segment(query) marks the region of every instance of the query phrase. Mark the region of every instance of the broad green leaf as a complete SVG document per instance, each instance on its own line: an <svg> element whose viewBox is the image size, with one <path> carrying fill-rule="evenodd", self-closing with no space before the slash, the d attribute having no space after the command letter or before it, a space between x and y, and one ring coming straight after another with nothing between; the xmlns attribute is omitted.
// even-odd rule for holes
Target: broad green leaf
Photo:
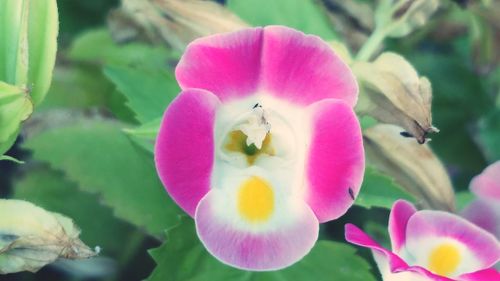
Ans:
<svg viewBox="0 0 500 281"><path fill-rule="evenodd" d="M39 104L43 99L49 88L52 75L52 70L54 66L57 47L58 21L57 5L56 0L35 1L23 0L5 0L0 2L0 80L15 85L25 88L29 88L30 95L35 105Z"/></svg>
<svg viewBox="0 0 500 281"><path fill-rule="evenodd" d="M27 200L43 208L69 216L76 222L83 231L80 238L90 245L96 245L103 249L100 255L119 258L126 248L137 247L137 243L132 243L137 235L132 227L128 224L114 217L111 209L100 204L98 196L79 190L77 184L64 178L64 174L55 171L43 166L28 169L25 174L14 182L14 189L13 198ZM68 202L75 202L75 204L68 204Z"/></svg>
<svg viewBox="0 0 500 281"><path fill-rule="evenodd" d="M158 118L162 116L166 108L171 101L180 91L176 81L171 73L165 70L126 66L110 65L105 68L104 73L116 86L120 92L124 94L128 101L128 105L136 114L137 118L142 124Z"/></svg>
<svg viewBox="0 0 500 281"><path fill-rule="evenodd" d="M71 219L60 214L51 212L43 209L29 202L20 200L8 199L0 199L0 213L3 217L0 221L0 261L0 274L13 273L23 271L28 271L35 272L45 265L53 262L59 258L74 259L89 258L97 254L79 239L80 230Z"/></svg>
<svg viewBox="0 0 500 281"><path fill-rule="evenodd" d="M112 207L117 216L145 229L151 234L160 236L163 230L168 228L176 223L177 217L182 211L174 204L165 191L157 176L152 156L133 145L122 130L122 126L116 122L95 120L96 121L81 121L69 126L47 130L27 140L24 147L33 150L33 156L35 160L48 162L53 168L64 171L69 179L76 182L82 190L101 195L104 204Z"/></svg>
<svg viewBox="0 0 500 281"><path fill-rule="evenodd" d="M391 209L394 202L399 199L404 199L410 201L414 201L414 198L403 190L393 179L379 172L372 167L367 166L365 172L364 178L360 193L356 199L355 204L366 208L379 207Z"/></svg>
<svg viewBox="0 0 500 281"><path fill-rule="evenodd" d="M302 31L306 33L314 34L319 36L326 40L335 39L338 37L331 27L325 11L319 5L317 1L309 0L273 0L275 1L261 0L248 1L246 0L229 0L227 3L229 9L233 11L244 20L251 24L256 26L277 25L285 25Z"/></svg>
<svg viewBox="0 0 500 281"><path fill-rule="evenodd" d="M319 241L305 258L288 268L279 271L269 272L252 272L239 270L223 264L209 254L198 239L193 222L190 218L182 217L180 225L167 232L167 241L160 247L149 252L158 265L147 281L175 281L179 280L188 281L222 280L243 281L281 281L285 280L304 281L308 280L323 281L373 281L376 279L371 275L369 264L364 260L356 255L356 250L351 246L336 242L324 241Z"/></svg>
<svg viewBox="0 0 500 281"><path fill-rule="evenodd" d="M479 138L484 150L486 157L492 162L496 161L500 159L500 109L497 109L485 117L485 119L480 122Z"/></svg>

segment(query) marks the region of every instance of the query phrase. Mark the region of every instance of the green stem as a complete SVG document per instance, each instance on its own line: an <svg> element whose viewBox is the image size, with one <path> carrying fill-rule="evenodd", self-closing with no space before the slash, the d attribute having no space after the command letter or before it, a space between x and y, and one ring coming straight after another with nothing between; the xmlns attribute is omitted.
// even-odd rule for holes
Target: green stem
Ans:
<svg viewBox="0 0 500 281"><path fill-rule="evenodd" d="M377 50L382 43L386 36L386 34L385 29L381 28L376 28L374 32L373 32L357 54L356 59L356 60L361 61L368 61L373 55Z"/></svg>

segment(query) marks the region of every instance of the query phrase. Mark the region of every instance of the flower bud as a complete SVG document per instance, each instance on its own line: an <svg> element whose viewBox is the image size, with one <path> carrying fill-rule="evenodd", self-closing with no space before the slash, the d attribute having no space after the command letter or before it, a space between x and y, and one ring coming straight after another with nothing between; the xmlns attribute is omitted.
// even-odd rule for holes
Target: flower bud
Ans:
<svg viewBox="0 0 500 281"><path fill-rule="evenodd" d="M19 131L21 122L27 119L31 114L33 110L33 105L28 93L19 87L13 86L0 81L0 157L7 151L14 142Z"/></svg>
<svg viewBox="0 0 500 281"><path fill-rule="evenodd" d="M371 162L384 172L391 176L408 192L412 194L419 199L423 207L451 211L455 209L455 200L452 185L448 175L443 165L432 151L427 144L420 145L413 141L399 135L401 128L393 125L384 124L380 124L364 130L364 141L368 162Z"/></svg>
<svg viewBox="0 0 500 281"><path fill-rule="evenodd" d="M0 221L0 274L4 274L25 271L36 272L42 267L53 262L59 258L74 259L88 258L98 254L99 249L93 250L88 247L78 238L80 231L74 224L72 220L62 215L49 212L28 202L20 200L12 200L0 199L0 214L2 214Z"/></svg>
<svg viewBox="0 0 500 281"><path fill-rule="evenodd" d="M437 128L432 126L431 102L432 98L431 84L426 77L419 77L412 65L406 61L403 57L394 53L386 52L381 55L372 63L359 61L354 63L353 70L360 84L361 88L359 100L356 110L360 115L370 115L379 121L385 123L393 124L402 127L406 130L402 135L415 137L419 143L424 143L428 133L437 132Z"/></svg>

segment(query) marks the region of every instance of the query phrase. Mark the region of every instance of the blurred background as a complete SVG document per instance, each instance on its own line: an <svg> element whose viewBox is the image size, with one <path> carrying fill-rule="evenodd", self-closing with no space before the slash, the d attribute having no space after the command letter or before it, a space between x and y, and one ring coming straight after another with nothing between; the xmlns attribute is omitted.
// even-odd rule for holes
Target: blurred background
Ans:
<svg viewBox="0 0 500 281"><path fill-rule="evenodd" d="M263 0L255 1L243 0L217 1L226 11L194 5L177 6L166 1L72 0L58 0L60 27L56 63L52 85L45 100L23 126L22 132L8 154L27 163L21 165L7 161L0 161L0 197L26 199L47 209L64 214L74 219L82 230L81 238L89 246L99 245L103 250L99 257L83 261L60 261L35 273L19 273L0 276L0 280L18 281L45 280L139 280L147 278L157 265L147 251L162 245L163 225L142 228L140 221L149 219L124 206L149 195L168 201L167 194L142 195L142 190L158 183L152 164L152 144L156 119L179 90L172 72L186 44L194 38L217 31L228 31L236 27L275 24L288 25L320 36L330 42L339 42L351 54L356 54L375 29L374 12L378 1L354 0ZM405 36L388 38L375 51L374 56L384 50L398 53L411 63L419 75L425 76L432 82L432 124L440 129L439 133L430 135L430 146L445 168L458 199L455 207L457 211L472 199L468 187L471 178L500 157L500 8L498 1L451 1L445 0L422 26ZM369 208L359 205L350 209L346 216L322 226L322 238L343 242L343 227L346 222L353 222L366 228L380 240L387 241L386 232L388 209L377 206ZM369 183L374 186L397 185L391 177L374 177ZM114 200L112 193L122 193L129 201ZM156 2L152 12L144 3ZM192 261L190 269L196 271L198 261ZM358 250L371 263L368 252ZM154 217L160 222L164 217ZM227 20L217 21L209 17ZM68 128L67 124L79 124ZM201 278L195 280L214 280Z"/></svg>

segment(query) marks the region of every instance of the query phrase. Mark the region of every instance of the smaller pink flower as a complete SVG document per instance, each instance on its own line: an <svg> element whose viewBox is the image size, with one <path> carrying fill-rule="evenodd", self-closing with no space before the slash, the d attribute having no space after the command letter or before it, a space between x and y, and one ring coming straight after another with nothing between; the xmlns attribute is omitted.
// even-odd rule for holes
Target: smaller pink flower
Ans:
<svg viewBox="0 0 500 281"><path fill-rule="evenodd" d="M497 239L500 239L500 160L489 166L480 174L473 178L470 184L470 189L478 198L474 201L462 211L462 216L479 226L495 235Z"/></svg>
<svg viewBox="0 0 500 281"><path fill-rule="evenodd" d="M385 249L360 229L351 224L346 225L346 240L354 244L370 248L384 281L495 281L500 280L500 273L491 267L500 259L500 246L498 241L494 236L459 216L446 212L429 210L417 211L414 206L405 201L401 200L395 203L392 209L389 220L389 231L392 247L392 251Z"/></svg>

